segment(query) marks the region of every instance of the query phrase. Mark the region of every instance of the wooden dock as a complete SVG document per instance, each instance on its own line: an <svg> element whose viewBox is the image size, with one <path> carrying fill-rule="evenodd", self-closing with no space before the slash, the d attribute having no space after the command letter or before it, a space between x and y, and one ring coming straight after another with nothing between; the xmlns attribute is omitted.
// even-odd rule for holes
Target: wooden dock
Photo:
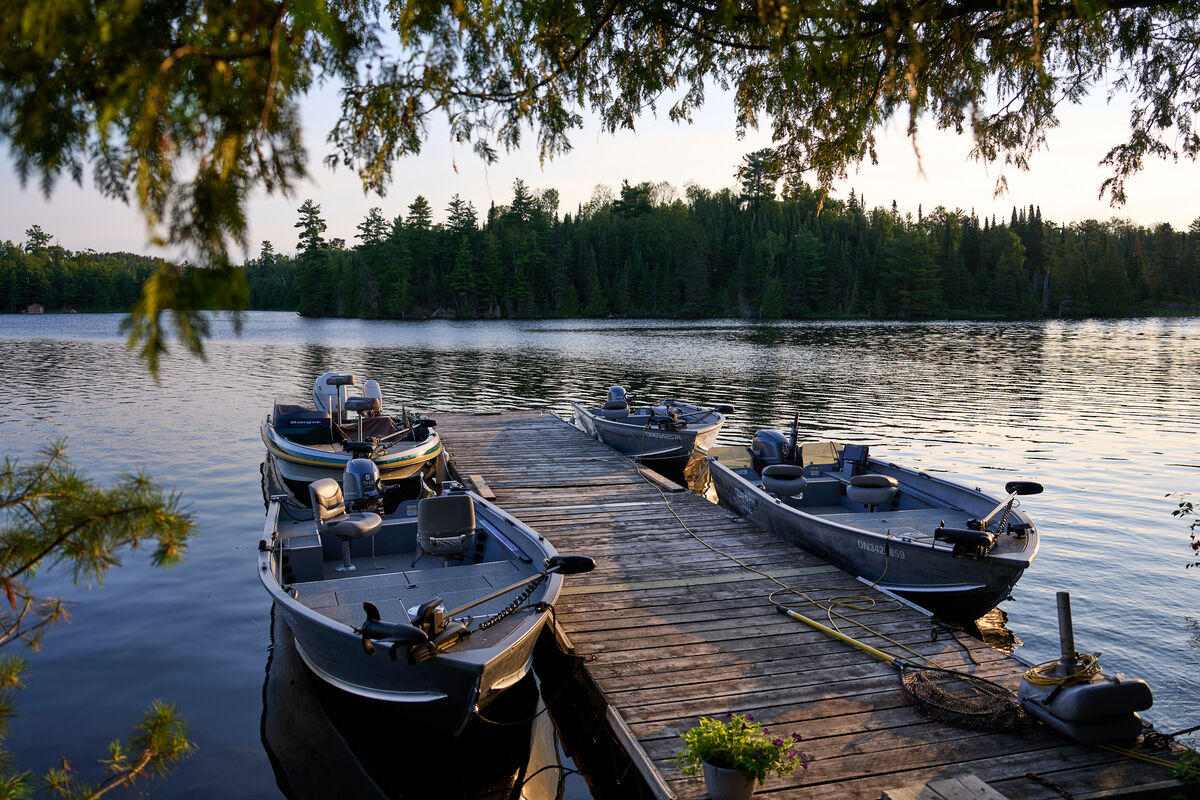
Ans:
<svg viewBox="0 0 1200 800"><path fill-rule="evenodd" d="M561 552L594 556L597 570L571 579L556 612L559 634L584 660L584 677L605 706L601 714L644 779L643 791L660 798L704 797L703 779L687 777L674 766L681 735L700 717L747 712L779 734L801 733L801 746L813 759L809 768L784 778L770 777L756 796L817 799L944 796L918 791L924 784L973 775L1004 798L1033 800L1161 796L1194 788L1171 779L1164 768L1095 747L1077 745L1039 726L1016 734L967 731L924 719L909 705L894 667L778 613L767 598L778 586L703 545L701 540L819 599L847 595L887 598L822 561L784 543L689 491L665 492L642 477L630 462L548 412L513 412L495 415L438 414L439 428L459 476L480 476L502 507L546 535ZM1025 665L973 638L937 626L921 613L889 603L890 610L848 610L843 612L948 668L965 670L1016 689ZM885 649L895 647L840 620L844 632ZM826 621L822 610L796 607L802 613Z"/></svg>

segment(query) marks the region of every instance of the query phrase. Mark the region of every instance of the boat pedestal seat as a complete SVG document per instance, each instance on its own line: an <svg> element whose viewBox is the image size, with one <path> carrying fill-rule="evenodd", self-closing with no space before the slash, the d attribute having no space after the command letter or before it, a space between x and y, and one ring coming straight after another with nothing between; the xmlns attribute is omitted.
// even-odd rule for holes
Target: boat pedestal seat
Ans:
<svg viewBox="0 0 1200 800"><path fill-rule="evenodd" d="M628 402L621 400L619 401L608 401L599 411L599 415L607 419L623 419L628 417L630 412Z"/></svg>
<svg viewBox="0 0 1200 800"><path fill-rule="evenodd" d="M891 502L898 490L898 481L891 477L875 474L855 475L849 479L849 484L847 488L847 499L853 503L858 503L868 506L873 510L876 506Z"/></svg>
<svg viewBox="0 0 1200 800"><path fill-rule="evenodd" d="M463 554L475 547L476 538L476 523L473 500L467 495L447 495L422 499L417 506L417 547L412 564L415 565L422 555L456 555Z"/></svg>
<svg viewBox="0 0 1200 800"><path fill-rule="evenodd" d="M343 406L346 411L351 411L361 414L371 412L381 412L381 406L380 398L374 397L361 396L347 398L344 402Z"/></svg>
<svg viewBox="0 0 1200 800"><path fill-rule="evenodd" d="M310 497L318 532L335 536L340 540L342 546L343 564L335 568L338 571L355 571L350 554L350 540L368 538L377 534L382 526L382 517L374 512L346 512L342 490L340 484L332 478L323 478L313 482L309 486Z"/></svg>
<svg viewBox="0 0 1200 800"><path fill-rule="evenodd" d="M807 483L802 466L788 464L772 464L764 468L761 475L764 488L780 497L794 497L799 495L805 490Z"/></svg>

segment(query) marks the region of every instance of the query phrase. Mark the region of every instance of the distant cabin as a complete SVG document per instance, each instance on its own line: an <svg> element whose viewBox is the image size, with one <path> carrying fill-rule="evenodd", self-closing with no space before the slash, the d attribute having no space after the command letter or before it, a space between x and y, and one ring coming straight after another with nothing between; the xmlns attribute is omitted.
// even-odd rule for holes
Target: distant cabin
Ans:
<svg viewBox="0 0 1200 800"><path fill-rule="evenodd" d="M32 303L26 308L26 313L31 314L44 314L44 308L42 304L38 303Z"/></svg>

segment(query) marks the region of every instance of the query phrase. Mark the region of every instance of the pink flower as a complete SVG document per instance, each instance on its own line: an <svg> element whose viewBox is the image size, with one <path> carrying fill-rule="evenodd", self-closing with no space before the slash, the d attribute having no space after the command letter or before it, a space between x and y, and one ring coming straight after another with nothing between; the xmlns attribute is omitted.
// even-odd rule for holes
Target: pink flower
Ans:
<svg viewBox="0 0 1200 800"><path fill-rule="evenodd" d="M753 722L755 718L752 714L747 714L746 717L749 721Z"/></svg>
<svg viewBox="0 0 1200 800"><path fill-rule="evenodd" d="M793 733L791 736L793 740L793 741L798 742L802 740L802 736L797 733Z"/></svg>
<svg viewBox="0 0 1200 800"><path fill-rule="evenodd" d="M777 737L774 741L773 739L773 745L778 746L782 746L783 744L783 740L778 738Z"/></svg>

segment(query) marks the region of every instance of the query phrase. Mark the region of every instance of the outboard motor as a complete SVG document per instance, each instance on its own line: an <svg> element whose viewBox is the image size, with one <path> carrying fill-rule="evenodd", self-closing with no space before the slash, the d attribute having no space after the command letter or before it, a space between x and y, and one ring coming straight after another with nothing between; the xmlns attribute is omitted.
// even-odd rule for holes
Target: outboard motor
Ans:
<svg viewBox="0 0 1200 800"><path fill-rule="evenodd" d="M787 437L783 433L773 430L759 430L753 437L751 448L752 465L754 470L761 474L766 466L787 463L787 458L789 446Z"/></svg>
<svg viewBox="0 0 1200 800"><path fill-rule="evenodd" d="M629 408L628 396L624 388L618 385L614 385L609 388L608 393L608 400L604 406L604 410L620 410Z"/></svg>
<svg viewBox="0 0 1200 800"><path fill-rule="evenodd" d="M347 463L343 475L343 494L348 507L354 510L363 510L373 507L382 497L382 491L379 468L372 460L365 458L354 458Z"/></svg>
<svg viewBox="0 0 1200 800"><path fill-rule="evenodd" d="M377 381L370 379L364 382L363 391L363 396L367 398L373 398L379 401L379 407L382 408L382 397L381 390Z"/></svg>

